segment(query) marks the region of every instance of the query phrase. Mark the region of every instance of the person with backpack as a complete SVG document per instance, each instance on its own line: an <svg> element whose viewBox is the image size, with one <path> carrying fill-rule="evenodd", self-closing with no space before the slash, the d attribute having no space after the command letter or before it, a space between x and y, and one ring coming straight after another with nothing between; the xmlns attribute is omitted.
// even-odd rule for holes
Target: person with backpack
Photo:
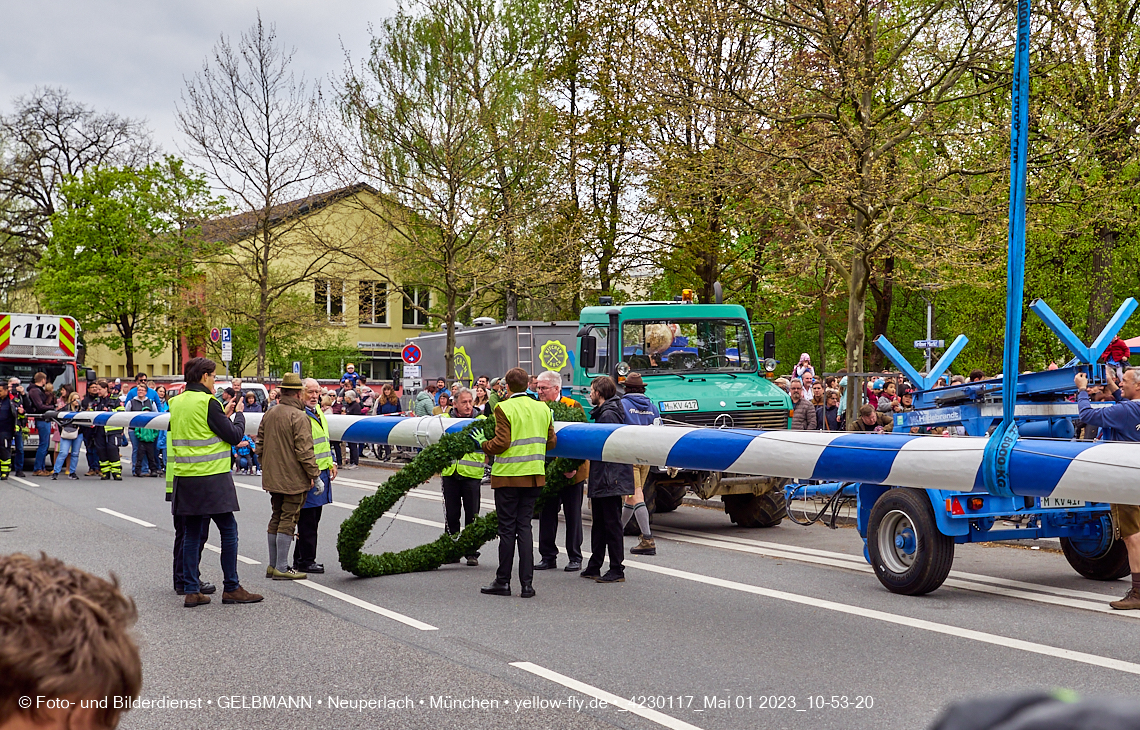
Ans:
<svg viewBox="0 0 1140 730"><path fill-rule="evenodd" d="M650 465L646 464L633 465L634 493L625 497L622 511L621 520L623 529L631 518L636 518L641 532L640 543L629 551L633 554L646 555L656 555L655 541L650 530L649 514L645 502L643 489L650 471ZM620 399L626 425L662 425L659 410L645 394L646 388L642 377L639 373L631 372L626 377L624 385L625 395Z"/></svg>

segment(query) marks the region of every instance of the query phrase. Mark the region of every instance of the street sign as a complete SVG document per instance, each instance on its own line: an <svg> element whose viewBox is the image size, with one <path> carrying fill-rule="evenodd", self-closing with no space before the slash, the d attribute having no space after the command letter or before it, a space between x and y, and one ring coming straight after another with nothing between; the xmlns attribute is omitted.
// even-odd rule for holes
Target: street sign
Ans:
<svg viewBox="0 0 1140 730"><path fill-rule="evenodd" d="M220 332L221 342L224 343L232 343L232 330L228 327L224 327L226 328L221 328Z"/></svg>
<svg viewBox="0 0 1140 730"><path fill-rule="evenodd" d="M232 342L221 342L221 358L224 362L228 363L232 361Z"/></svg>
<svg viewBox="0 0 1140 730"><path fill-rule="evenodd" d="M216 343L220 341L221 337L221 331L216 327L211 329L210 334L210 338L211 342Z"/></svg>
<svg viewBox="0 0 1140 730"><path fill-rule="evenodd" d="M914 347L918 349L935 348L944 348L945 344L944 340L918 340L914 341Z"/></svg>
<svg viewBox="0 0 1140 730"><path fill-rule="evenodd" d="M413 378L417 379L422 377L421 369L421 365L405 365L403 369L403 378Z"/></svg>
<svg viewBox="0 0 1140 730"><path fill-rule="evenodd" d="M302 365L301 361L294 361L292 366L292 370L296 375L301 375L302 369Z"/></svg>
<svg viewBox="0 0 1140 730"><path fill-rule="evenodd" d="M402 350L401 354L403 362L410 365L414 365L418 363L422 357L422 353L419 347L414 344L407 344Z"/></svg>

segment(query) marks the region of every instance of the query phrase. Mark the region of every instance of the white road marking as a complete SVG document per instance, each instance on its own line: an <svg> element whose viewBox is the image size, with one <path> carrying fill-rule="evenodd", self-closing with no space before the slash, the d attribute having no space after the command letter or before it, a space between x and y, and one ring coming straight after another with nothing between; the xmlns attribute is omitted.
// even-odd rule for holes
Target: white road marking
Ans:
<svg viewBox="0 0 1140 730"><path fill-rule="evenodd" d="M712 577L631 560L626 560L627 566L691 581L837 612L975 641L1009 649L1013 649L1077 662L1133 674L1140 675L1140 664L1110 658L950 625L791 593Z"/></svg>
<svg viewBox="0 0 1140 730"><path fill-rule="evenodd" d="M654 532L674 540L673 535L678 535L736 544L767 548L854 563L862 568L867 566L864 556L816 549L780 543L768 542L726 535L714 535L676 528L655 527ZM1103 601L1111 596L1094 592L1063 588L968 572L951 570L950 577L971 581L1056 595L1098 601Z"/></svg>
<svg viewBox="0 0 1140 730"><path fill-rule="evenodd" d="M350 604L407 625L422 631L428 631L439 630L438 627L422 622L402 614L389 610L342 592L312 581L311 579L294 581L293 584L310 588L331 596Z"/></svg>
<svg viewBox="0 0 1140 730"><path fill-rule="evenodd" d="M809 597L665 567L653 565L627 559L625 564L631 567L700 583L839 612L980 642L1063 659L1128 673L1140 675L1140 664L1115 659L1022 640L891 613ZM816 556L800 555L786 551L778 555L778 550L768 550L740 543L761 541L747 541L742 538L732 538L721 543L737 543L737 549L758 554L772 553L772 556L871 572L871 568L863 562L862 566L854 562L857 557L806 548L802 550L824 554ZM969 587L962 585L966 589L1017 597L1027 597L1031 600L1068 606L1081 603L1077 601L1065 602L1061 599L1049 600L1053 597L1012 591L1004 592L997 588L979 585ZM569 682L577 682L575 680L526 662L511 664L564 684L567 688L572 686L541 672L547 672ZM395 519L438 528L445 527L442 523L395 514ZM340 594L348 602L384 615L387 609L381 609L346 594ZM699 544L710 544L715 547L727 547L716 540L705 538L691 538L684 541ZM1075 607L1123 615L1108 608L1084 604ZM333 595L340 593L315 583L309 586ZM334 506L350 509L354 507L345 503L332 502ZM948 578L947 585L967 582ZM577 690L602 699L600 695L592 694L584 689ZM663 714L664 719L675 722L682 722ZM785 548L789 547L773 543L760 543ZM421 495L428 498L435 496L429 493ZM694 727L683 723L679 727ZM589 688L597 692L605 692L594 688ZM670 530L679 533L688 531ZM302 584L309 581L297 581Z"/></svg>
<svg viewBox="0 0 1140 730"><path fill-rule="evenodd" d="M1109 614L1126 618L1140 619L1140 614L1116 611L1107 605L1108 596L1075 591L1055 592L1047 586L967 573L953 571L943 585L965 590ZM736 538L722 540L687 531L658 528L654 534L676 541L760 555L766 557L834 567L873 574L873 569L862 558L839 553ZM1067 593L1081 594L1079 599L1068 597ZM1082 600L1090 597L1097 601ZM963 577L977 578L968 581Z"/></svg>
<svg viewBox="0 0 1140 730"><path fill-rule="evenodd" d="M959 589L1136 619L1140 619L1140 613L1117 612L1107 605L1108 596L1091 592L1060 588L962 571L952 571L944 585ZM711 535L683 529L656 527L655 534L676 541L755 554L773 558L790 560L874 574L862 556L724 535ZM443 502L442 494L416 488L408 492L408 496L435 502ZM443 527L442 523L398 515L394 519L435 527ZM354 510L352 504L333 502L334 506ZM482 499L482 504L493 509L493 500Z"/></svg>
<svg viewBox="0 0 1140 730"><path fill-rule="evenodd" d="M640 716L672 730L701 730L698 727L658 711L644 707L619 696L529 662L511 662L510 666L526 671L585 695L604 701L618 709L627 711Z"/></svg>
<svg viewBox="0 0 1140 730"><path fill-rule="evenodd" d="M155 528L156 525L128 515L106 508L101 507L97 510L106 514L117 517L148 528Z"/></svg>
<svg viewBox="0 0 1140 730"><path fill-rule="evenodd" d="M251 565L262 565L259 561L248 558L242 555L238 554L236 559L240 562ZM206 549L219 554L221 553L221 548L208 543L204 547Z"/></svg>
<svg viewBox="0 0 1140 730"><path fill-rule="evenodd" d="M14 476L9 476L10 481L11 480L29 487L38 488L41 486L26 479Z"/></svg>

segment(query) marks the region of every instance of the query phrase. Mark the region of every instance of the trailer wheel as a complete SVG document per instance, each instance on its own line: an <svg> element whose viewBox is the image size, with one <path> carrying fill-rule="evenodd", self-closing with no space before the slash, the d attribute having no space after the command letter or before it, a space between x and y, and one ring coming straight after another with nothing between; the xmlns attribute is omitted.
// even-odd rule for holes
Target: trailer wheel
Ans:
<svg viewBox="0 0 1140 730"><path fill-rule="evenodd" d="M939 588L948 576L954 557L954 542L952 537L942 534L938 529L929 499L924 490L907 488L892 488L877 500L870 513L867 544L870 562L880 582L891 592L904 595L923 595Z"/></svg>
<svg viewBox="0 0 1140 730"><path fill-rule="evenodd" d="M1060 541L1063 552L1068 562L1080 575L1093 580L1110 581L1119 579L1130 574L1129 562L1126 548L1122 540L1112 540L1106 549L1096 541L1071 540L1061 537Z"/></svg>
<svg viewBox="0 0 1140 730"><path fill-rule="evenodd" d="M763 495L748 494L722 495L725 510L732 522L742 527L753 528L762 528L778 526L787 513L784 491L777 490Z"/></svg>

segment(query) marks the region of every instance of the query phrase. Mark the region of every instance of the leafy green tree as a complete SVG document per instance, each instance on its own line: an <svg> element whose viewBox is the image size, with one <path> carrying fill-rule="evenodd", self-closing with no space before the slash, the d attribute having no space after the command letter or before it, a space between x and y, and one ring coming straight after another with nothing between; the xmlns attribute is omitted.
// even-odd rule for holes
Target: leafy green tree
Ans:
<svg viewBox="0 0 1140 730"><path fill-rule="evenodd" d="M197 222L223 209L203 178L186 172L181 161L170 157L141 169L101 168L87 171L81 178L66 179L59 192L66 205L51 217L52 235L38 265L37 293L47 308L76 317L84 330L87 343L104 345L125 353L127 372L133 372L135 353L143 348L155 355L168 344L173 333L173 310L182 291L196 274L195 257L204 251L198 235Z"/></svg>

